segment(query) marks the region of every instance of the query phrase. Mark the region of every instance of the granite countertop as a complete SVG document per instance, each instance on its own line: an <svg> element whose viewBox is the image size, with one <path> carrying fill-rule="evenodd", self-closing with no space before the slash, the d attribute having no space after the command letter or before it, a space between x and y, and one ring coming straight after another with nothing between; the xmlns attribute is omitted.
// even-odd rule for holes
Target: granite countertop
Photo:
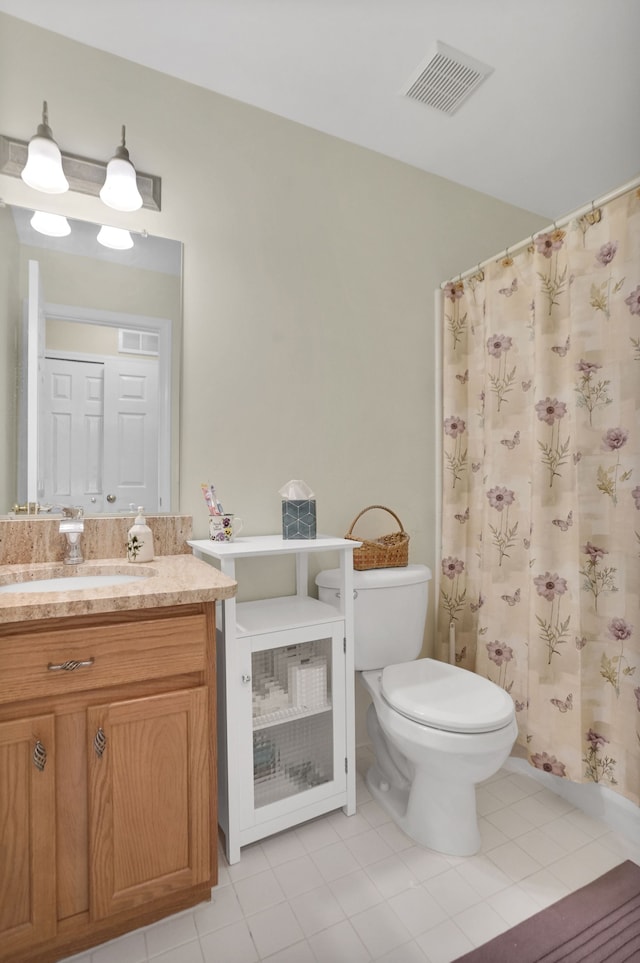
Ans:
<svg viewBox="0 0 640 963"><path fill-rule="evenodd" d="M137 581L96 587L65 590L0 593L0 634L2 624L22 621L177 605L231 598L236 594L237 583L213 567L191 555L157 556L152 562L131 564L119 558L90 560L76 565L66 565L61 562L7 565L0 566L0 586L15 582L85 575L145 575Z"/></svg>

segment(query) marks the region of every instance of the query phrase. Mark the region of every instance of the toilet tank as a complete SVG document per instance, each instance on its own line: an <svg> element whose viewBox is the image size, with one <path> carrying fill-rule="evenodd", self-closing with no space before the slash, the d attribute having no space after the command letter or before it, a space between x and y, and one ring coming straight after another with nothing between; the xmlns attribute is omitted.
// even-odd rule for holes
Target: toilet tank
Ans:
<svg viewBox="0 0 640 963"><path fill-rule="evenodd" d="M409 565L401 568L376 569L362 572L354 570L354 622L355 668L359 670L374 669L415 659L421 651L428 603L428 583L431 578L431 571L424 565ZM340 569L323 570L315 577L320 601L339 607L339 592L342 585Z"/></svg>

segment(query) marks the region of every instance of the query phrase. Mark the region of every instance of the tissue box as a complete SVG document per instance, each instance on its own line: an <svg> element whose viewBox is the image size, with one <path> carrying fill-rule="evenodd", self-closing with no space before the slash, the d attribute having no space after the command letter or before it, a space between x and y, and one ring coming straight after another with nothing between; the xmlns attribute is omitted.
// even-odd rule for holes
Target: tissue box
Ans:
<svg viewBox="0 0 640 963"><path fill-rule="evenodd" d="M282 533L284 539L316 539L316 502L314 498L304 500L282 500Z"/></svg>
<svg viewBox="0 0 640 963"><path fill-rule="evenodd" d="M301 709L321 708L327 704L327 662L322 659L310 659L288 666L288 682L289 696L292 706Z"/></svg>

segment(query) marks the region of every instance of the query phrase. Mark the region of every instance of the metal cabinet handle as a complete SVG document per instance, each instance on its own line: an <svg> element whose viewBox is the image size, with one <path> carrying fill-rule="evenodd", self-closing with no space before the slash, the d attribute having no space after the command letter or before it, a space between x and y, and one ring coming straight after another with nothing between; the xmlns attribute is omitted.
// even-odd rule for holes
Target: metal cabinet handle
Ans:
<svg viewBox="0 0 640 963"><path fill-rule="evenodd" d="M106 748L107 741L106 736L102 728L99 727L94 738L94 750L98 758L101 758Z"/></svg>
<svg viewBox="0 0 640 963"><path fill-rule="evenodd" d="M54 664L50 663L46 666L49 671L56 671L60 670L67 671L73 671L79 668L94 666L94 657L84 661L69 660L60 664Z"/></svg>
<svg viewBox="0 0 640 963"><path fill-rule="evenodd" d="M341 590L337 590L335 593L335 597L339 599L341 598ZM358 594L357 590L353 589L353 598L354 600L358 598Z"/></svg>
<svg viewBox="0 0 640 963"><path fill-rule="evenodd" d="M46 749L39 739L36 741L33 753L33 762L36 768L40 771L43 772L47 761L47 753Z"/></svg>

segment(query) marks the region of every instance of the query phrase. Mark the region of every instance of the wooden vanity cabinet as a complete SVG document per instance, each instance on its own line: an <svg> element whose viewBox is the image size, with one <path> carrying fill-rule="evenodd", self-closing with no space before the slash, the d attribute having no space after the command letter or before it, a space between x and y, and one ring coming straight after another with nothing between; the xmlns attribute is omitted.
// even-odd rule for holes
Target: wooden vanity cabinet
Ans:
<svg viewBox="0 0 640 963"><path fill-rule="evenodd" d="M54 746L54 715L34 716L0 723L0 943L2 958L14 959L19 952L53 937L56 931L56 909L55 890L47 873L55 864L55 777L52 765L37 768L34 761L43 746Z"/></svg>
<svg viewBox="0 0 640 963"><path fill-rule="evenodd" d="M217 879L214 645L214 602L0 626L0 963L49 963L205 900Z"/></svg>

